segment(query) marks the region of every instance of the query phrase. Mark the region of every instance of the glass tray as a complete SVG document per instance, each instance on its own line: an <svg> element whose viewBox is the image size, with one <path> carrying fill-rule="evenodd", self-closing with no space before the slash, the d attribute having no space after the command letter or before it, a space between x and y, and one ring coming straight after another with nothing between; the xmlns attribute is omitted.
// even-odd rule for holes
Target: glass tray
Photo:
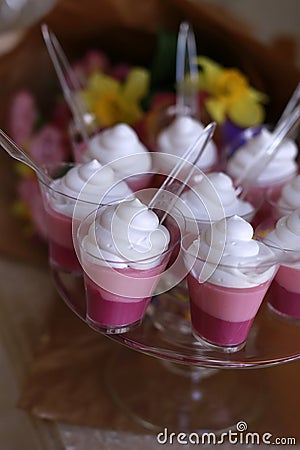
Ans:
<svg viewBox="0 0 300 450"><path fill-rule="evenodd" d="M182 311L174 308L178 302L178 286L168 292L154 298L148 307L146 315L141 325L123 334L107 335L111 339L140 352L172 362L204 367L221 368L244 368L265 367L299 359L300 355L300 322L288 320L277 315L270 310L265 299L256 317L244 348L234 353L226 353L212 349L201 344L193 336L190 329L189 320L182 317ZM86 322L86 313L83 281L81 277L74 277L68 274L52 269L53 278L57 289L66 303L80 318ZM187 307L183 301L178 308Z"/></svg>

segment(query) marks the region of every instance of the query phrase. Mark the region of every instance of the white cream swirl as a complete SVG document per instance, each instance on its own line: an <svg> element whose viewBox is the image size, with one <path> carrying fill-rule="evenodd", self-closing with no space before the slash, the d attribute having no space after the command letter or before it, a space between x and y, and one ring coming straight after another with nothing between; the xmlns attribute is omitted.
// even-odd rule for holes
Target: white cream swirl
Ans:
<svg viewBox="0 0 300 450"><path fill-rule="evenodd" d="M286 184L283 188L277 204L280 212L281 208L283 211L286 210L293 210L299 208L300 208L300 175L295 176L290 182Z"/></svg>
<svg viewBox="0 0 300 450"><path fill-rule="evenodd" d="M268 280L273 276L275 269L271 264L265 264L266 259L273 254L264 244L253 239L253 228L249 223L240 217L235 215L227 219L223 219L212 224L210 228L205 229L200 235L190 246L187 251L188 257L186 261L191 267L193 266L192 272L194 276L202 282L207 281L217 285L238 288L243 288L254 287ZM192 256L197 259L192 262Z"/></svg>
<svg viewBox="0 0 300 450"><path fill-rule="evenodd" d="M122 268L131 267L139 270L151 268L159 264L163 253L168 247L170 236L166 227L159 224L158 216L138 199L127 200L116 205L110 205L102 208L95 220L90 227L87 235L83 238L82 245L83 249L91 256L95 258L95 262L101 265L109 264L111 267Z"/></svg>
<svg viewBox="0 0 300 450"><path fill-rule="evenodd" d="M271 184L283 181L292 176L297 170L297 164L295 160L298 152L297 146L293 140L289 139L284 139L279 148L275 156L265 168L256 181L256 185L271 185ZM261 149L270 145L273 139L273 134L266 129L264 127L259 134L248 140L248 142L238 149L237 149L228 162L227 171L233 179L238 179L243 174L245 170L251 163L254 157L258 154Z"/></svg>
<svg viewBox="0 0 300 450"><path fill-rule="evenodd" d="M152 165L151 155L139 139L137 134L131 127L124 123L120 123L99 133L90 140L88 148L84 154L83 159L87 161L95 158L104 165L109 163L119 177L125 177L147 172L151 171Z"/></svg>
<svg viewBox="0 0 300 450"><path fill-rule="evenodd" d="M186 116L179 116L173 120L170 125L160 132L157 139L157 150L162 153L170 154L179 157L192 145L203 131L204 127L202 123L192 117ZM207 145L197 163L196 166L203 170L207 170L215 164L217 160L217 147L211 140ZM174 160L160 157L159 156L155 156L157 168L166 170L167 174L174 165ZM196 149L193 156L191 154L190 161L197 153L198 149Z"/></svg>
<svg viewBox="0 0 300 450"><path fill-rule="evenodd" d="M287 215L280 218L277 222L275 227L264 239L265 243L280 249L297 251L298 253L300 250L300 208Z"/></svg>
<svg viewBox="0 0 300 450"><path fill-rule="evenodd" d="M126 183L117 179L112 168L108 166L103 166L95 159L87 163L78 164L73 167L62 177L54 180L51 184L49 192L49 200L52 208L61 213L68 216L73 216L75 204L76 206L76 218L83 217L96 208L97 205L111 203L122 200L133 193Z"/></svg>
<svg viewBox="0 0 300 450"><path fill-rule="evenodd" d="M213 172L203 176L200 182L196 184L190 189L184 192L181 196L182 200L188 205L195 218L202 221L216 221L228 216L237 215L245 217L249 220L254 211L254 207L248 202L239 199L230 177L222 172Z"/></svg>

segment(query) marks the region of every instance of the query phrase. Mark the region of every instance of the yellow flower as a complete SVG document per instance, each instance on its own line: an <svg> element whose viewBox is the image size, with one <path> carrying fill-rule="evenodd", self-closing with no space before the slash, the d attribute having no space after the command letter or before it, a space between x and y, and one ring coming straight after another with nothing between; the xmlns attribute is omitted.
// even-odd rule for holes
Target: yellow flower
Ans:
<svg viewBox="0 0 300 450"><path fill-rule="evenodd" d="M132 68L127 77L123 83L99 71L93 72L88 81L87 88L81 92L84 101L88 109L94 114L99 125L103 127L108 127L120 122L124 122L129 124L133 124L139 120L143 115L143 111L140 105L141 101L148 91L149 85L149 74L147 70L140 68Z"/></svg>
<svg viewBox="0 0 300 450"><path fill-rule="evenodd" d="M202 70L199 75L199 89L208 93L209 95L205 102L205 106L212 119L221 124L228 118L237 125L243 127L248 127L260 124L264 121L265 113L263 106L260 104L266 102L267 98L264 94L251 87L247 79L239 70L232 68L227 69L205 57L198 57L197 61Z"/></svg>

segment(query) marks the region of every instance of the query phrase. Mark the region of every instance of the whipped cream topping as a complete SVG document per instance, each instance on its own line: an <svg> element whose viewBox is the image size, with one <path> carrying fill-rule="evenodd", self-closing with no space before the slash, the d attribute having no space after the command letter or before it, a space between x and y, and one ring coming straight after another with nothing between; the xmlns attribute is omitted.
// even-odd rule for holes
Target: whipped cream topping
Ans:
<svg viewBox="0 0 300 450"><path fill-rule="evenodd" d="M280 209L287 210L293 210L299 208L300 208L300 175L298 175L295 177L288 183L282 189L280 197L278 201L278 206L280 212Z"/></svg>
<svg viewBox="0 0 300 450"><path fill-rule="evenodd" d="M160 132L157 141L157 150L160 152L177 156L181 156L196 140L203 131L204 127L202 123L189 116L180 116L175 118L169 126ZM214 142L210 141L204 150L196 165L202 170L206 170L215 164L217 160L217 149ZM175 164L171 158L169 162L168 159L157 158L158 160L157 165L162 165L167 167L168 173L173 166ZM198 149L195 150L195 155L191 155L190 160L197 154Z"/></svg>
<svg viewBox="0 0 300 450"><path fill-rule="evenodd" d="M109 163L119 177L137 175L151 171L152 165L151 156L146 147L140 141L136 132L131 127L126 124L120 123L99 133L90 140L88 148L84 154L84 162L95 158L104 165Z"/></svg>
<svg viewBox="0 0 300 450"><path fill-rule="evenodd" d="M87 235L83 238L82 245L83 249L91 256L95 258L94 263L104 265L108 264L113 267L118 268L124 268L129 267L141 270L157 266L161 260L163 252L167 249L170 240L170 236L166 227L159 224L158 216L138 199L132 199L127 201L122 202L117 205L109 205L101 209L96 219L90 227Z"/></svg>
<svg viewBox="0 0 300 450"><path fill-rule="evenodd" d="M265 243L278 248L287 250L300 251L300 208L287 215L280 218L277 222L275 227L264 239Z"/></svg>
<svg viewBox="0 0 300 450"><path fill-rule="evenodd" d="M212 172L205 176L203 176L199 183L195 184L192 189L185 191L181 196L182 200L188 205L195 219L203 221L216 221L228 216L237 215L244 217L250 218L254 211L254 207L248 202L242 200L237 197L237 193L229 176L221 172Z"/></svg>
<svg viewBox="0 0 300 450"><path fill-rule="evenodd" d="M90 212L95 209L97 205L111 203L122 200L133 193L126 183L117 179L112 168L108 166L103 166L95 159L87 163L78 164L71 168L63 177L53 180L50 186L52 190L49 200L52 208L65 215L72 217L74 212L75 204L76 206L76 218L81 218L86 216Z"/></svg>
<svg viewBox="0 0 300 450"><path fill-rule="evenodd" d="M185 256L185 260L187 267L192 267L192 275L201 282L208 281L214 284L227 287L243 288L254 287L270 279L274 275L275 267L263 263L272 253L264 243L253 240L253 229L251 225L241 217L236 215L227 219L223 219L212 224L212 226L204 230L200 235L189 247Z"/></svg>
<svg viewBox="0 0 300 450"><path fill-rule="evenodd" d="M297 170L297 164L295 160L297 156L298 150L297 146L293 140L289 139L284 139L274 158L270 162L256 180L256 185L267 185L283 181L292 176ZM238 149L237 149L228 162L227 171L233 179L237 179L244 173L245 169L251 164L253 159L261 149L271 144L274 135L266 129L264 127L259 134L248 140L248 142Z"/></svg>

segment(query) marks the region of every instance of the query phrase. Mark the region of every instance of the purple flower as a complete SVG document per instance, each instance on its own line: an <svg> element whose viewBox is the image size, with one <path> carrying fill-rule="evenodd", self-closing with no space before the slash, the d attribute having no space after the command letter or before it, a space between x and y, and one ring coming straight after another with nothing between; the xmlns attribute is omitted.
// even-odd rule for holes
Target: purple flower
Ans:
<svg viewBox="0 0 300 450"><path fill-rule="evenodd" d="M34 135L32 139L28 148L28 151L37 164L44 165L66 161L68 153L69 150L65 142L63 134L61 130L56 127L52 125L46 125Z"/></svg>

